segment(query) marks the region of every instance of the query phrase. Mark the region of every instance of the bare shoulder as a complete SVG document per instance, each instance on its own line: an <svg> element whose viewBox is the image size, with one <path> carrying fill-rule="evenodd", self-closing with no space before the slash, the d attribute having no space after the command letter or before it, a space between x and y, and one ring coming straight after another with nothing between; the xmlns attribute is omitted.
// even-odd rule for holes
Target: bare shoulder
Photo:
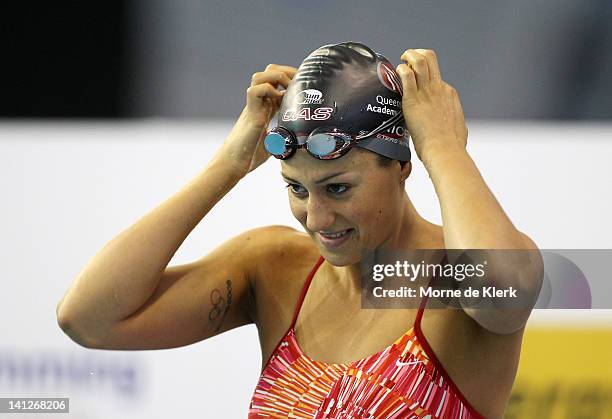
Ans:
<svg viewBox="0 0 612 419"><path fill-rule="evenodd" d="M266 284L271 282L277 287L288 281L292 281L294 274L300 275L301 270L313 265L319 257L319 253L310 236L291 227L282 225L268 225L250 231L253 242L250 248L250 255L252 283L256 291L264 288Z"/></svg>
<svg viewBox="0 0 612 419"><path fill-rule="evenodd" d="M255 236L256 246L249 246L253 249L253 254L250 258L252 273L253 298L252 305L254 310L253 317L258 329L262 351L262 360L266 360L276 344L289 326L301 291L308 275L320 257L320 253L311 238L307 234L286 226L274 225L260 228L252 232Z"/></svg>
<svg viewBox="0 0 612 419"><path fill-rule="evenodd" d="M247 233L250 237L256 240L258 248L258 256L263 257L271 254L280 256L296 252L303 252L309 250L316 252L316 247L309 236L305 233L288 226L282 225L268 225L249 230Z"/></svg>

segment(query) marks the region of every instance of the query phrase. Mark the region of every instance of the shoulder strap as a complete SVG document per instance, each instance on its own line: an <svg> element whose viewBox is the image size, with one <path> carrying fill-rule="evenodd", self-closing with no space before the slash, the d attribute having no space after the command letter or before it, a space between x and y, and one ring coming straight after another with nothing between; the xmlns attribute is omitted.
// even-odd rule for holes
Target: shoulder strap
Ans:
<svg viewBox="0 0 612 419"><path fill-rule="evenodd" d="M414 328L417 332L422 334L421 327L421 322L426 305L428 300L428 295L422 298L415 320ZM428 282L427 287L430 288L432 284L435 280L437 276L432 276ZM443 263L448 263L447 255L445 253L440 263L445 264Z"/></svg>
<svg viewBox="0 0 612 419"><path fill-rule="evenodd" d="M415 329L420 331L421 323L421 321L423 314L428 298L427 296L426 296L422 298L422 299L417 313L413 327Z"/></svg>
<svg viewBox="0 0 612 419"><path fill-rule="evenodd" d="M313 268L311 270L303 286L296 306L291 324L290 329L294 328L298 315L307 292L311 282L315 274L319 267L323 263L324 259L323 256L320 256Z"/></svg>

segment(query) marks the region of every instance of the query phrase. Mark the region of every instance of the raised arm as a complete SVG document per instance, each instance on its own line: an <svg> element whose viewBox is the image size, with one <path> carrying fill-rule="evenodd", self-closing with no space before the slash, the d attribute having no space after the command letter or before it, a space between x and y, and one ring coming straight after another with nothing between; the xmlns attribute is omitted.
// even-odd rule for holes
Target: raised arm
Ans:
<svg viewBox="0 0 612 419"><path fill-rule="evenodd" d="M508 301L496 298L482 298L480 305L464 306L464 311L487 331L502 334L513 333L524 327L537 298L542 282L542 263L540 255L534 242L515 227L487 185L466 149L468 133L462 108L457 91L442 79L436 55L432 50L408 49L401 58L405 63L397 67L403 86L402 107L417 155L427 169L440 203L443 225L444 242L447 249L523 250L515 253L490 253L488 271L497 273L487 277L486 285L502 289L518 289L518 301L511 309L499 307Z"/></svg>
<svg viewBox="0 0 612 419"><path fill-rule="evenodd" d="M244 254L251 233L247 232L227 242L210 254L194 263L168 268L167 264L188 235L223 196L241 179L267 159L262 140L269 120L276 113L283 93L278 87L286 87L295 73L294 67L269 65L264 72L256 73L247 92L247 103L237 122L220 149L203 171L176 193L109 242L94 256L79 274L57 307L58 324L74 340L86 347L134 349L149 349L184 345L250 322L248 300L249 286L248 263L235 255Z"/></svg>

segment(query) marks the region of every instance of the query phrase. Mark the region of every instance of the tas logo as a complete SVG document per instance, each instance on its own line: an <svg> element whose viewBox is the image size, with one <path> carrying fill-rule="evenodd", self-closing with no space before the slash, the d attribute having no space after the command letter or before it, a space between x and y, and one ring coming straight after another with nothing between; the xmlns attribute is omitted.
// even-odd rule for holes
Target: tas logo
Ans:
<svg viewBox="0 0 612 419"><path fill-rule="evenodd" d="M402 94L403 92L402 87L401 80L395 70L391 66L388 62L379 62L378 64L377 71L378 77L381 83L388 89L397 93Z"/></svg>
<svg viewBox="0 0 612 419"><path fill-rule="evenodd" d="M282 121L295 121L300 120L309 121L314 120L321 121L329 119L332 115L334 111L334 108L328 107L321 107L315 109L311 112L311 108L303 108L298 111L290 109L285 111L282 116Z"/></svg>
<svg viewBox="0 0 612 419"><path fill-rule="evenodd" d="M296 104L304 105L305 104L322 104L324 100L323 99L323 95L321 91L314 89L307 89L300 92L296 95L295 100Z"/></svg>

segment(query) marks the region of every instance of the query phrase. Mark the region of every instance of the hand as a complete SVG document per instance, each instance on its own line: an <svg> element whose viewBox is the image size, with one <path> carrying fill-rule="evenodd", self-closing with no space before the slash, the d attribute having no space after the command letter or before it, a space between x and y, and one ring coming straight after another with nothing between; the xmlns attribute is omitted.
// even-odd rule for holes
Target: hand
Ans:
<svg viewBox="0 0 612 419"><path fill-rule="evenodd" d="M219 151L217 158L225 159L236 168L239 177L243 177L266 161L270 156L265 149L263 143L269 122L279 109L285 90L279 90L280 86L286 89L297 71L296 67L269 64L263 72L254 73L251 80L251 85L247 90L246 105L236 123Z"/></svg>
<svg viewBox="0 0 612 419"><path fill-rule="evenodd" d="M401 57L403 64L398 65L396 69L402 81L403 88L402 107L405 120L413 141L416 153L421 161L427 158L428 153L433 150L452 150L458 147L465 149L467 142L468 133L462 108L457 91L450 85L442 80L435 52L431 50L419 49L407 49Z"/></svg>

